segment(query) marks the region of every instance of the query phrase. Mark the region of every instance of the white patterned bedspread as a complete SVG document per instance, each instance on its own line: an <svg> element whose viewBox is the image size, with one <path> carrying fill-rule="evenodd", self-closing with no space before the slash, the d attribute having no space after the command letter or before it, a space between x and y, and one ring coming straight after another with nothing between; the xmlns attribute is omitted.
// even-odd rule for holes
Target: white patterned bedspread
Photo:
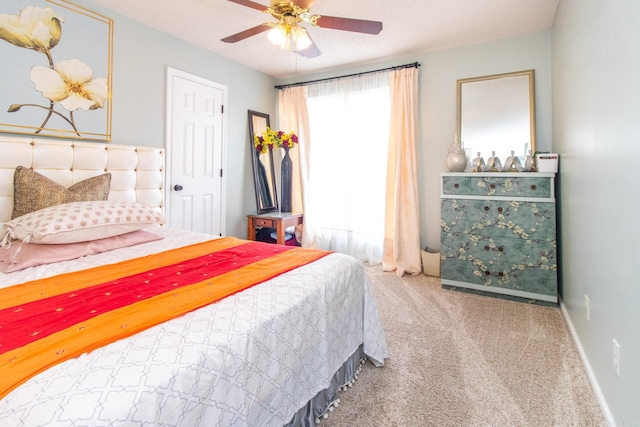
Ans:
<svg viewBox="0 0 640 427"><path fill-rule="evenodd" d="M363 342L366 355L377 365L382 365L387 355L386 342L377 309L360 261L342 254L332 254L319 260L198 310L82 356L55 366L31 379L0 401L0 426L280 426L290 421L295 412L319 391L327 387L333 374ZM110 263L212 238L208 236L173 231L165 228L150 230L167 237L162 240L54 265L34 268L10 274L0 273L0 287L100 264Z"/></svg>

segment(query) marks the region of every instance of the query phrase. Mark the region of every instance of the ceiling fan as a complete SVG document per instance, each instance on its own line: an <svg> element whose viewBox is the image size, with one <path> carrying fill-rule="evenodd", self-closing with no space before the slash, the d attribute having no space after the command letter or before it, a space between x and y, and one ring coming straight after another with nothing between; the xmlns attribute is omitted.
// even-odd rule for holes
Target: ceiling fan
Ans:
<svg viewBox="0 0 640 427"><path fill-rule="evenodd" d="M284 49L293 50L302 56L309 58L317 57L321 52L301 23L306 23L323 28L334 29L370 34L378 34L382 29L382 22L311 14L309 9L315 0L271 0L269 7L249 0L228 0L234 3L269 13L277 22L266 22L222 39L220 40L227 43L234 43L269 30L269 39L278 46Z"/></svg>

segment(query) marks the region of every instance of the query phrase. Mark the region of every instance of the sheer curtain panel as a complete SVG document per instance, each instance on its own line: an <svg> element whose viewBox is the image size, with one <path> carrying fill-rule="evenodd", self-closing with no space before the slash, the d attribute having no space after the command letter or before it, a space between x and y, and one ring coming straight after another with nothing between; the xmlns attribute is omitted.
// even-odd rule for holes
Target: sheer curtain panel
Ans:
<svg viewBox="0 0 640 427"><path fill-rule="evenodd" d="M280 127L296 131L299 136L299 158L300 194L304 216L302 245L347 253L371 264L383 264L384 270L394 270L399 274L420 272L420 253L416 170L415 145L417 102L413 97L417 96L417 68L411 67L415 74L395 74L399 71L375 72L323 81L281 89L279 93L279 113ZM414 206L403 206L409 202Z"/></svg>

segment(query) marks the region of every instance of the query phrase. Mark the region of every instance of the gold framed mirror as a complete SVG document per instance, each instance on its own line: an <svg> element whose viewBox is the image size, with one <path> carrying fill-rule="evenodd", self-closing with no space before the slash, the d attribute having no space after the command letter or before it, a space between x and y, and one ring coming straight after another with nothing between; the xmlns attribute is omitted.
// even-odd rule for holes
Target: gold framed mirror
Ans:
<svg viewBox="0 0 640 427"><path fill-rule="evenodd" d="M494 151L497 158L505 159L510 156L512 151L523 161L529 153L533 154L536 150L535 77L534 70L519 71L457 80L457 133L471 159L476 157L478 152L486 161Z"/></svg>
<svg viewBox="0 0 640 427"><path fill-rule="evenodd" d="M269 149L264 153L259 152L256 148L254 140L255 136L260 136L270 125L270 119L268 114L262 113L256 111L248 110L249 133L255 190L257 209L258 214L273 212L279 210L276 187L275 171L272 151Z"/></svg>

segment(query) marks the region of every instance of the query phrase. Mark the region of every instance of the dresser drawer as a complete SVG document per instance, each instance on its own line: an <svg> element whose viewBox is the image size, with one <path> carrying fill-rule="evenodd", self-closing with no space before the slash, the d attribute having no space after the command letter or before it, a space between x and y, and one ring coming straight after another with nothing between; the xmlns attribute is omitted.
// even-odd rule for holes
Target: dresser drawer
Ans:
<svg viewBox="0 0 640 427"><path fill-rule="evenodd" d="M473 196L527 197L534 198L553 198L552 186L553 179L548 177L537 177L533 176L521 177L504 177L493 175L489 176L442 176L442 194L446 195Z"/></svg>
<svg viewBox="0 0 640 427"><path fill-rule="evenodd" d="M441 199L441 217L442 237L463 236L473 235L494 238L504 237L543 241L556 241L556 219L555 204L550 202L524 202L501 200L448 199Z"/></svg>
<svg viewBox="0 0 640 427"><path fill-rule="evenodd" d="M482 271L491 271L490 267L497 264L502 264L509 266L495 270L496 274L502 271L522 271L534 269L557 270L557 251L555 242L525 240L517 238L493 238L485 236L469 235L465 236L451 236L444 245L441 245L441 259L455 258L468 261Z"/></svg>
<svg viewBox="0 0 640 427"><path fill-rule="evenodd" d="M256 218L252 221L254 221L254 226L257 227L264 227L275 228L276 226L276 221L271 219Z"/></svg>
<svg viewBox="0 0 640 427"><path fill-rule="evenodd" d="M513 238L494 238L469 235L447 238L441 248L441 276L446 279L484 286L489 290L493 287L530 292L543 295L555 296L557 284L557 251L555 242L537 242Z"/></svg>
<svg viewBox="0 0 640 427"><path fill-rule="evenodd" d="M451 281L464 282L483 287L487 292L492 292L492 288L498 288L544 295L553 297L557 295L557 269L545 269L541 268L520 270L509 263L495 262L485 266L476 265L472 262L458 258L446 258L441 261L441 276Z"/></svg>

